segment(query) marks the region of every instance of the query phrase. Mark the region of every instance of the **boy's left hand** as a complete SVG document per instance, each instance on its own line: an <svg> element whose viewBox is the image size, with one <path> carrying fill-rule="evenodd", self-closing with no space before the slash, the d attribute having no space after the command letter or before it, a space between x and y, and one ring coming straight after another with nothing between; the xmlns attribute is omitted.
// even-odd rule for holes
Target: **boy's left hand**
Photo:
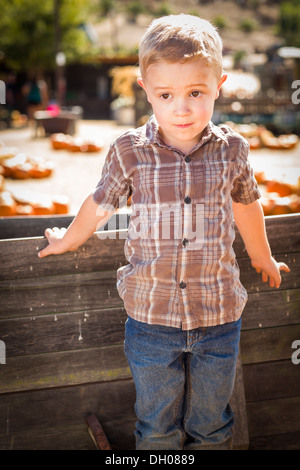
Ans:
<svg viewBox="0 0 300 470"><path fill-rule="evenodd" d="M269 286L279 288L281 283L281 278L280 271L290 272L290 268L286 264L282 262L277 262L272 256L268 261L262 262L255 261L251 260L251 265L256 269L257 273L262 273L262 282L269 282Z"/></svg>

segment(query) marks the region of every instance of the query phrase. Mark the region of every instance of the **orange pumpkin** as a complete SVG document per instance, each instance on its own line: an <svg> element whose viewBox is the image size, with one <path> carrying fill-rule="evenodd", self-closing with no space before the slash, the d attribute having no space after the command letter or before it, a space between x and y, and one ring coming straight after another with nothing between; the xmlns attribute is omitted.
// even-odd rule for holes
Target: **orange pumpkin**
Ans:
<svg viewBox="0 0 300 470"><path fill-rule="evenodd" d="M270 193L276 192L280 197L285 197L291 195L293 191L291 185L281 182L274 180L270 180L272 181L267 181L266 186L266 191Z"/></svg>

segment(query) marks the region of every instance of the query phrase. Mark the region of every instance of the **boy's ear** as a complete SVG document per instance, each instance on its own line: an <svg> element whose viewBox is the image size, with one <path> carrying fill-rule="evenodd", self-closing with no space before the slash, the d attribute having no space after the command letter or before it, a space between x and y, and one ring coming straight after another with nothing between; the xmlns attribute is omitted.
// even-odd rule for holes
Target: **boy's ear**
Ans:
<svg viewBox="0 0 300 470"><path fill-rule="evenodd" d="M227 78L227 74L223 74L219 82L217 87L217 91L215 99L217 99L219 96L219 92L222 85L223 85Z"/></svg>
<svg viewBox="0 0 300 470"><path fill-rule="evenodd" d="M140 86L145 90L145 86L142 78L137 78L137 81Z"/></svg>
<svg viewBox="0 0 300 470"><path fill-rule="evenodd" d="M137 78L137 83L143 88L146 93L147 97L147 99L150 103L148 96L146 88L142 78Z"/></svg>

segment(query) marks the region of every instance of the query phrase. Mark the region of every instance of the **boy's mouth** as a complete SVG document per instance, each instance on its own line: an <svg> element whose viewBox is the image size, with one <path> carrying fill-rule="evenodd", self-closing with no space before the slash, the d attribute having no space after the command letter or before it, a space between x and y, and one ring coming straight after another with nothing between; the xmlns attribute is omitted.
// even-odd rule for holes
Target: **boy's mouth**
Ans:
<svg viewBox="0 0 300 470"><path fill-rule="evenodd" d="M190 127L192 124L193 123L188 123L184 124L176 124L175 127L183 129L186 128Z"/></svg>

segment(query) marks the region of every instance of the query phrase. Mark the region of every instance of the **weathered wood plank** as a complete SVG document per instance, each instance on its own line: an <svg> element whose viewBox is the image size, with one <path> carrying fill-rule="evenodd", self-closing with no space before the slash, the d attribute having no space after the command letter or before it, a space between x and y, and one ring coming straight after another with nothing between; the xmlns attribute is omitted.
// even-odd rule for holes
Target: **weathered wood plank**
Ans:
<svg viewBox="0 0 300 470"><path fill-rule="evenodd" d="M300 338L300 324L294 324L296 325L282 326L278 327L252 330L246 330L241 332L241 351L243 364L256 363L281 360L291 358L293 351L291 348L293 341Z"/></svg>
<svg viewBox="0 0 300 470"><path fill-rule="evenodd" d="M51 276L21 280L8 280L0 282L1 314L1 318L6 318L20 316L27 316L31 317L43 314L52 313L69 312L83 310L121 306L122 302L118 294L116 287L116 271L107 271L105 272L100 272Z"/></svg>
<svg viewBox="0 0 300 470"><path fill-rule="evenodd" d="M5 280L0 283L1 318L10 318L26 316L31 318L42 314L68 312L121 306L123 305L116 288L116 271L111 271L101 272L62 275L43 277L22 280L18 279ZM249 294L249 300L243 315L243 329L264 326L269 326L275 323L280 324L299 322L300 318L300 298L299 289L289 289L289 287L300 286L300 279L295 268L288 276L284 276L280 290L272 289L263 283L253 268L248 277L244 273Z"/></svg>
<svg viewBox="0 0 300 470"><path fill-rule="evenodd" d="M44 216L0 218L0 239L32 237L42 237L45 229L49 227L67 227L72 221L75 216L64 215L58 216ZM300 249L299 227L300 223L300 218L299 214L290 214L283 216L271 216L265 217L265 221L269 239L273 252L278 253L296 251ZM237 255L241 257L245 255L244 246L243 242L238 232L236 227L236 239L234 244ZM118 229L119 225L119 217L117 213L114 217L116 221L110 222L110 227L113 223ZM124 229L124 214L122 214L121 225Z"/></svg>
<svg viewBox="0 0 300 470"><path fill-rule="evenodd" d="M284 253L289 252L300 251L300 216L299 212L294 214L283 216L277 216L265 217L266 227L268 237L273 253Z"/></svg>
<svg viewBox="0 0 300 470"><path fill-rule="evenodd" d="M35 237L39 237L44 236L45 229L55 227L62 228L66 228L70 225L74 218L74 215L54 215L52 216L47 216L5 217L0 217L0 239ZM117 230L120 228L127 228L130 215L124 210L122 210L122 214L114 214L108 223L104 225L102 230L113 229Z"/></svg>
<svg viewBox="0 0 300 470"><path fill-rule="evenodd" d="M275 216L265 217L266 229L269 241L273 254L300 251L300 213L283 216ZM247 256L242 239L239 234L236 228L236 238L234 243L234 247L237 257L240 258Z"/></svg>
<svg viewBox="0 0 300 470"><path fill-rule="evenodd" d="M56 387L86 383L116 380L130 377L130 371L123 350L123 345L118 345L101 348L94 348L82 350L40 354L39 355L8 357L6 359L6 365L0 368L0 393L6 393L36 389Z"/></svg>
<svg viewBox="0 0 300 470"><path fill-rule="evenodd" d="M261 292L255 292L249 293L247 304L242 315L242 329L244 330L248 329L263 328L284 325L300 323L300 288L284 290L285 289L276 290Z"/></svg>
<svg viewBox="0 0 300 470"><path fill-rule="evenodd" d="M84 272L113 270L117 269L126 262L124 254L124 239L119 239L107 238L106 240L102 240L95 234L82 246L74 252L69 252L56 256L49 256L45 258L38 258L37 252L46 246L47 242L45 238L31 238L16 240L0 240L1 269L0 276L0 280L11 279L30 278L55 275L60 274L79 273ZM126 232L114 232L111 236L126 236ZM106 234L109 238L110 232L101 232Z"/></svg>
<svg viewBox="0 0 300 470"><path fill-rule="evenodd" d="M299 395L300 385L300 373L299 366L292 363L291 358L287 359L288 360L267 362L243 365L243 375L246 398L247 402L270 400L280 398L294 397Z"/></svg>
<svg viewBox="0 0 300 470"><path fill-rule="evenodd" d="M10 239L30 237L38 237L43 236L46 228L58 227L59 228L68 227L74 218L74 216L68 215L59 215L55 216L37 216L15 217L0 217L0 239Z"/></svg>
<svg viewBox="0 0 300 470"><path fill-rule="evenodd" d="M283 450L299 450L300 435L300 431L298 432L285 433L274 435L257 437L253 437L250 442L249 450L276 450L274 451ZM275 457L279 454L274 454Z"/></svg>
<svg viewBox="0 0 300 470"><path fill-rule="evenodd" d="M92 451L96 449L91 439L84 423L65 426L58 423L55 427L49 428L41 428L38 430L29 427L25 430L23 432L17 431L11 435L0 437L0 450L50 450L87 450ZM49 408L49 413L53 410Z"/></svg>
<svg viewBox="0 0 300 470"><path fill-rule="evenodd" d="M55 275L57 272L57 266L58 258L54 256L43 259L37 258L37 251L46 246L47 242L44 238L38 237L33 239L13 240L0 240L0 246L2 269L0 275L2 279L6 279L47 275ZM116 269L121 265L125 263L124 250L124 240L126 237L126 230L116 232L113 235L123 238L120 240L111 239L112 232L106 232L106 237L105 241L99 239L95 233L77 252L67 253L59 256L59 260L60 272L64 273L73 272L77 269L80 272L86 272L90 270L92 266L98 266L97 270ZM290 251L293 252L299 250L300 240L300 216L296 214L295 216L287 217L271 218L267 224L271 247L274 253L282 253L284 262L284 254ZM248 259L238 234L235 244L237 257ZM289 238L285 237L288 232Z"/></svg>
<svg viewBox="0 0 300 470"><path fill-rule="evenodd" d="M248 424L250 440L256 437L296 432L300 432L300 396L287 398L247 403L248 420Z"/></svg>
<svg viewBox="0 0 300 470"><path fill-rule="evenodd" d="M97 307L101 298L104 307L111 305L120 305L120 300L116 291L115 282L115 271L98 272L94 274L88 274L84 276L73 274L63 276L67 263L63 262L63 257L69 257L69 252L61 256L60 263L63 267L56 276L52 273L43 279L43 267L48 265L47 258L36 260L45 262L38 267L31 265L27 266L23 263L23 269L17 272L11 271L7 276L11 278L2 281L0 286L1 308L2 316L31 314L34 310L38 314L50 312L59 312L63 310ZM240 260L241 280L248 292L277 292L276 288L272 289L266 284L262 282L260 277L247 260ZM296 267L300 261L300 253L294 253L285 256L284 258L291 268L291 273L282 273L282 284L281 289L294 289L300 287L300 279ZM85 261L84 252L78 255L78 262L75 266L74 271L83 260L84 272L89 265ZM116 267L119 258L107 255L106 263L110 259L113 265L110 264L109 268ZM22 278L28 279L27 283L19 281L18 274L22 271ZM101 262L95 267L99 269L103 268L103 256ZM52 260L56 257L49 257L49 265ZM5 267L2 271L2 275L5 276ZM14 273L18 279L13 279ZM57 262L54 267L57 271ZM272 298L270 294L270 303Z"/></svg>
<svg viewBox="0 0 300 470"><path fill-rule="evenodd" d="M56 314L5 320L0 320L0 326L1 338L6 344L6 351L7 357L21 356L62 351L78 350L90 348L100 347L123 343L124 339L124 327L127 317L124 307L99 310L84 310L73 313Z"/></svg>
<svg viewBox="0 0 300 470"><path fill-rule="evenodd" d="M31 278L2 280L0 284L1 312L3 317L8 316L36 315L51 312L71 311L86 308L98 307L101 302L103 307L120 305L121 301L116 290L116 270L90 273L59 274L45 277L40 276ZM282 274L282 283L281 290L273 289L261 281L261 276L252 268L244 264L241 268L242 272L241 278L250 295L248 300L254 303L260 310L264 307L273 308L272 304L279 311L280 305L285 311L287 307L290 312L300 311L300 301L295 289L300 287L300 279L295 268L291 267L292 271L288 274ZM300 263L300 254L293 255L290 265L299 258ZM285 294L279 293L283 290L291 290ZM31 273L35 270L32 266ZM262 298L259 294L263 293Z"/></svg>
<svg viewBox="0 0 300 470"><path fill-rule="evenodd" d="M126 319L126 312L122 306L114 308L103 309L97 309L97 305L92 304L88 307L95 306L95 309L80 309L81 303L77 304L74 312L70 311L62 313L54 313L40 316L35 308L24 308L25 312L30 312L25 317L7 318L1 315L0 324L1 338L7 343L7 354L11 356L23 354L30 354L55 351L61 350L101 346L123 340L123 326ZM250 295L249 303L243 314L242 330L257 329L260 333L265 327L290 325L299 323L299 316L298 303L299 291L295 291L295 300L293 304L293 310L285 310L280 302L280 295L276 297L275 301L268 306L268 299L273 297L268 293L262 294L255 294L255 300L252 304ZM293 298L294 291L281 291L285 298L288 294ZM14 314L19 315L19 311L15 310ZM275 292L271 295L282 294ZM46 303L48 311L49 303ZM30 305L34 305L33 300Z"/></svg>
<svg viewBox="0 0 300 470"><path fill-rule="evenodd" d="M126 316L122 302L117 293L114 280L104 282L99 286L71 286L67 288L60 286L36 291L37 295L32 291L26 289L12 292L7 300L2 304L0 323L1 339L6 341L8 354L29 354L40 352L45 348L45 352L58 350L59 343L62 349L92 347L105 340L107 344L119 335L119 340L123 332L121 322L125 322ZM256 297L252 303L251 296L244 312L242 326L243 331L248 329L259 328L259 336L265 327L294 324L299 322L299 290L259 294L252 294ZM288 310L285 306L287 297L292 299L292 304L288 303ZM82 330L83 341L77 341ZM109 327L114 330L114 334L109 333ZM105 308L115 304L115 308ZM2 292L2 302L5 297ZM250 343L253 341L250 333Z"/></svg>
<svg viewBox="0 0 300 470"><path fill-rule="evenodd" d="M57 450L64 449L94 449L94 445L88 433L87 426L85 420L88 415L92 413L97 416L112 447L118 449L134 449L133 429L136 418L134 411L135 391L132 379L127 380L86 384L77 386L28 391L27 392L1 396L0 407L0 449L53 449Z"/></svg>

